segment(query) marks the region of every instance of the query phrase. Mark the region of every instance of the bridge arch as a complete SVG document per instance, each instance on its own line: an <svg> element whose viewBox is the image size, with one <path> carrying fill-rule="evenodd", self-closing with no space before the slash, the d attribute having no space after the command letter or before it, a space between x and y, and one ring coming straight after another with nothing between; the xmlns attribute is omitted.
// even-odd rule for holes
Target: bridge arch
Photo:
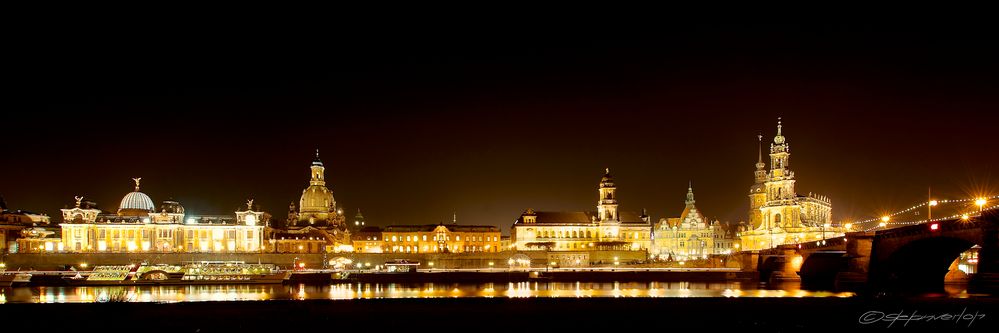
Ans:
<svg viewBox="0 0 999 333"><path fill-rule="evenodd" d="M886 250L891 252L885 253L880 253L876 256L884 258L878 262L876 269L872 266L872 277L883 286L895 288L939 290L943 289L944 279L952 263L964 252L976 245L979 239L964 237L948 236L929 237L910 241L895 247L888 246L875 250Z"/></svg>

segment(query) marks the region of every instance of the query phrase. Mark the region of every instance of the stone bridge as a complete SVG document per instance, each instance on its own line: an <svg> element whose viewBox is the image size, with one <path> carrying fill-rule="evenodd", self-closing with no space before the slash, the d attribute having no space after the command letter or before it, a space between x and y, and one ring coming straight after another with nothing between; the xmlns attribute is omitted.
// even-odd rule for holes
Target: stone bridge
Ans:
<svg viewBox="0 0 999 333"><path fill-rule="evenodd" d="M978 268L971 278L971 283L976 287L992 289L999 287L999 212L990 211L968 220L955 219L870 232L856 232L840 237L798 244L789 244L755 252L746 251L739 254L743 269L759 272L760 280L775 284L784 281L801 281L803 286L828 287L839 289L857 289L867 287L877 289L891 289L895 288L936 290L943 287L944 278L953 262L963 252L976 245L980 245Z"/></svg>

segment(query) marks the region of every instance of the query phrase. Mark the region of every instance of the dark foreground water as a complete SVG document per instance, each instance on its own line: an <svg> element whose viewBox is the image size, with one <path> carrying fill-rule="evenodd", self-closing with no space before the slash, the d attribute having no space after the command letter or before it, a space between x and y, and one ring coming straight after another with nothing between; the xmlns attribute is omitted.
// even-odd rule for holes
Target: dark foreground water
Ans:
<svg viewBox="0 0 999 333"><path fill-rule="evenodd" d="M775 288L751 283L657 282L532 282L528 283L430 284L241 285L217 286L69 287L0 288L0 325L5 331L46 332L259 332L392 331L457 330L475 332L599 332L643 330L668 331L687 328L705 332L850 331L856 329L904 328L910 331L946 332L960 328L995 332L999 323L999 298L965 292L962 286L950 286L947 292L904 296L890 296L801 290L797 284L785 284Z"/></svg>
<svg viewBox="0 0 999 333"><path fill-rule="evenodd" d="M117 286L81 287L25 287L0 289L0 303L92 303L115 302L158 302L162 303L216 301L307 300L438 298L692 298L716 297L723 298L791 298L854 297L855 293L824 291L802 290L798 284L792 283L771 287L755 283L725 282L520 282L516 283L419 283L415 284L397 283L350 283L326 285L207 285L185 286ZM945 293L939 293L931 296L952 298L985 297L989 295L969 294L964 286L949 286Z"/></svg>

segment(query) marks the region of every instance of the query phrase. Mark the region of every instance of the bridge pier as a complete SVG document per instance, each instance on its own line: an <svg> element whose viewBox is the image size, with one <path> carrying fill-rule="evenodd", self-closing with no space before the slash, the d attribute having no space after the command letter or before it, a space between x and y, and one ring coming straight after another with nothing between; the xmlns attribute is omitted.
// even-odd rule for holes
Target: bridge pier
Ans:
<svg viewBox="0 0 999 333"><path fill-rule="evenodd" d="M983 232L982 242L978 257L977 273L971 278L969 287L979 290L988 291L999 291L999 228L987 228Z"/></svg>
<svg viewBox="0 0 999 333"><path fill-rule="evenodd" d="M799 274L800 268L804 260L803 256L794 248L781 248L780 250L783 261L781 267L782 269L773 272L768 280L771 283L776 284L782 282L792 282L801 281L801 278Z"/></svg>
<svg viewBox="0 0 999 333"><path fill-rule="evenodd" d="M869 269L870 265L875 233L871 232L858 232L845 235L848 239L846 246L847 267L845 271L837 273L835 278L834 285L837 290L855 290L863 288L867 285L869 278Z"/></svg>

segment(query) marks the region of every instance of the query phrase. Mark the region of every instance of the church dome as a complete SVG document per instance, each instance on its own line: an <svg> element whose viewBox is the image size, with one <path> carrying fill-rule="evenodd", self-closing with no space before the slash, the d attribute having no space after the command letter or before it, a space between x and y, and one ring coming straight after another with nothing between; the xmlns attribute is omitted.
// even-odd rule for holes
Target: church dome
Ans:
<svg viewBox="0 0 999 333"><path fill-rule="evenodd" d="M153 202L149 196L139 191L139 180L142 178L135 178L134 180L136 184L135 190L125 195L121 201L118 212L119 215L128 216L141 216L148 215L149 212L153 212L156 208Z"/></svg>
<svg viewBox="0 0 999 333"><path fill-rule="evenodd" d="M328 213L332 211L336 205L332 194L327 187L319 185L311 185L304 190L300 199L299 212L303 214L314 213Z"/></svg>

